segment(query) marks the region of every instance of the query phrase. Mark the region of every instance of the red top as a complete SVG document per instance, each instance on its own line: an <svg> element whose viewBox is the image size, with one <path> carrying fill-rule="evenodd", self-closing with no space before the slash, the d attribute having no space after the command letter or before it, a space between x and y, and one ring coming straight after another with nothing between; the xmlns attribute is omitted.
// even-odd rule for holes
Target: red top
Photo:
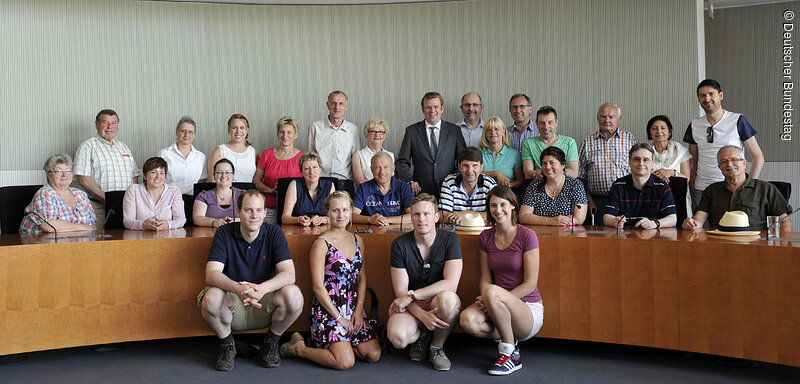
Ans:
<svg viewBox="0 0 800 384"><path fill-rule="evenodd" d="M295 156L290 159L284 160L277 159L272 148L262 152L257 165L258 168L264 170L264 174L262 182L270 188L275 188L279 178L290 177L302 177L298 164L299 158L304 152L300 151ZM275 209L277 205L277 198L275 193L265 194L266 204L267 208Z"/></svg>

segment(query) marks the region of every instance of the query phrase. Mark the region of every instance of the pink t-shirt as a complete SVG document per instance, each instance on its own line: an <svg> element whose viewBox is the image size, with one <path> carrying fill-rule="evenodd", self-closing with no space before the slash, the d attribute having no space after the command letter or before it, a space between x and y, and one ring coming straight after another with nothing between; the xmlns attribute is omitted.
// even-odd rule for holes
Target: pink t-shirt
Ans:
<svg viewBox="0 0 800 384"><path fill-rule="evenodd" d="M520 285L524 280L523 256L524 252L539 248L538 239L534 231L522 225L518 225L516 236L509 246L504 251L497 248L494 240L495 228L484 230L479 236L479 249L487 253L489 267L492 272L495 284L509 291ZM521 298L525 302L537 302L542 300L537 286L532 292Z"/></svg>
<svg viewBox="0 0 800 384"><path fill-rule="evenodd" d="M290 159L284 160L277 159L272 148L262 152L257 165L258 168L264 170L264 174L262 182L270 188L275 188L279 178L290 177L302 177L298 164L298 161L303 152L301 151ZM267 208L275 209L277 205L277 199L274 193L265 194Z"/></svg>

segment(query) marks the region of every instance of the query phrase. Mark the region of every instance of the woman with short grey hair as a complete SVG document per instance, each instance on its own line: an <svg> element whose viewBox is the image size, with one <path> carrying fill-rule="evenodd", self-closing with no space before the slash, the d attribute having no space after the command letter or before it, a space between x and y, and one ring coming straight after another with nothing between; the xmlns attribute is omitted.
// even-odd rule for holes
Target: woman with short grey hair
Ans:
<svg viewBox="0 0 800 384"><path fill-rule="evenodd" d="M194 183L203 182L207 180L206 155L197 149L192 145L196 135L196 121L190 116L183 116L178 122L176 128L176 142L170 146L161 150L159 156L167 162L169 169L165 182L168 185L172 185L178 187L183 195L193 195Z"/></svg>
<svg viewBox="0 0 800 384"><path fill-rule="evenodd" d="M26 215L21 223L19 233L25 233L42 231L46 232L61 231L86 231L95 229L96 217L88 196L83 190L69 187L73 180L72 160L70 156L65 154L56 154L47 159L43 167L48 181L36 193L30 204L25 209Z"/></svg>

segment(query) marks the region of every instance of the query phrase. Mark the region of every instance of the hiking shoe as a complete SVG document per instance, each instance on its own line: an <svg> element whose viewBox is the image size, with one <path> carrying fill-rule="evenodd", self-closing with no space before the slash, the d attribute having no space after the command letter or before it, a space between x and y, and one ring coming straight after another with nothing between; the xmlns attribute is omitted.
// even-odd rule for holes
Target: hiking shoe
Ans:
<svg viewBox="0 0 800 384"><path fill-rule="evenodd" d="M448 371L451 367L451 363L449 359L445 354L442 348L430 348L430 354L429 359L433 366L435 370L440 371Z"/></svg>
<svg viewBox="0 0 800 384"><path fill-rule="evenodd" d="M234 365L234 359L236 355L236 348L235 343L225 344L220 343L218 353L218 359L216 363L215 368L220 371L228 371L232 369Z"/></svg>
<svg viewBox="0 0 800 384"><path fill-rule="evenodd" d="M280 346L279 351L280 357L288 357L295 356L291 349L293 345L299 342L303 342L304 340L302 336L299 332L294 332L291 336L290 340Z"/></svg>
<svg viewBox="0 0 800 384"><path fill-rule="evenodd" d="M279 366L281 361L279 351L279 340L272 340L266 335L263 342L262 351L262 362L265 368L274 368Z"/></svg>
<svg viewBox="0 0 800 384"><path fill-rule="evenodd" d="M428 341L430 335L428 330L423 330L420 335L418 339L412 344L409 353L409 358L413 361L423 361L427 357Z"/></svg>
<svg viewBox="0 0 800 384"><path fill-rule="evenodd" d="M515 350L511 356L502 354L500 354L497 360L493 365L487 372L491 375L507 375L512 373L522 368L521 355L520 357L519 350Z"/></svg>

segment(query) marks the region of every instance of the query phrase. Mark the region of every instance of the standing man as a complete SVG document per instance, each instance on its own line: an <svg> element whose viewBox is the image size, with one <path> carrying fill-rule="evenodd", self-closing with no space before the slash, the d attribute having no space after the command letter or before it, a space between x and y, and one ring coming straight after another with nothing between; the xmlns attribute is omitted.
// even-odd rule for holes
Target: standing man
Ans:
<svg viewBox="0 0 800 384"><path fill-rule="evenodd" d="M483 168L483 154L477 147L468 147L459 154L458 161L459 172L448 176L444 181L441 188L440 208L443 212L445 223L460 224L463 217L468 213L479 213L486 222L486 197L491 189L496 186L496 182L492 177L482 174Z"/></svg>
<svg viewBox="0 0 800 384"><path fill-rule="evenodd" d="M93 208L97 217L97 228L103 228L105 223L105 191L125 191L129 185L138 183L139 171L129 147L120 141L115 140L119 126L119 118L116 112L110 109L103 109L96 116L95 125L98 135L90 138L80 145L75 156L75 173L78 177L78 183L88 194Z"/></svg>
<svg viewBox="0 0 800 384"><path fill-rule="evenodd" d="M533 108L530 98L524 94L514 94L511 98L509 104L509 111L513 119L514 123L509 130L509 136L512 147L521 153L523 144L525 140L531 137L539 136L539 132L535 124L530 118Z"/></svg>
<svg viewBox="0 0 800 384"><path fill-rule="evenodd" d="M285 236L278 226L263 222L266 215L265 198L261 192L252 189L240 194L237 203L237 214L240 221L219 227L214 235L209 253L205 275L206 287L198 296L197 302L204 320L220 339L219 351L216 369L224 372L233 368L236 349L232 332L266 328L270 328L263 341L261 358L264 366L270 368L280 366L279 338L301 313L303 305L303 295L295 284L295 269Z"/></svg>
<svg viewBox="0 0 800 384"><path fill-rule="evenodd" d="M742 114L723 110L721 103L724 97L721 86L715 79L705 79L697 86L697 98L706 115L693 120L689 125L685 133L683 141L689 144L689 150L695 163L691 170L690 187L693 191L693 203L698 204L703 191L710 184L724 180L724 176L720 171L716 160L718 150L727 145L732 145L742 149L746 148L752 158L750 177L758 179L765 160L764 156L755 136L757 132Z"/></svg>
<svg viewBox="0 0 800 384"><path fill-rule="evenodd" d="M441 116L444 110L444 103L442 95L437 92L428 92L422 97L421 104L424 120L407 127L396 162L397 177L403 181L408 182L415 194L423 192L433 195L438 195L441 183L446 176L455 171L456 167L456 157L466 146L464 139L458 127L451 123L441 120ZM411 170L412 163L414 168L413 176Z"/></svg>
<svg viewBox="0 0 800 384"><path fill-rule="evenodd" d="M611 186L614 181L630 173L629 158L629 150L637 141L634 135L627 131L619 129L622 116L621 110L616 104L606 103L599 107L597 114L599 130L584 139L579 151L579 177L588 183L588 197L590 210L595 206L594 225L602 225L605 207L608 203L607 196Z"/></svg>
<svg viewBox="0 0 800 384"><path fill-rule="evenodd" d="M375 154L371 160L371 168L374 178L360 185L354 198L352 219L354 223L365 223L373 225L386 226L396 223L402 223L404 214L407 223L413 194L409 185L393 176L395 168L389 153L382 151Z"/></svg>
<svg viewBox="0 0 800 384"><path fill-rule="evenodd" d="M677 218L677 214L672 193L669 184L652 174L654 164L653 160L655 153L654 148L648 143L636 143L629 152L629 163L632 173L616 180L611 187L604 217L604 225L616 227L623 226L629 220L636 220L630 224L636 228L649 229L656 229L664 227L675 227Z"/></svg>
<svg viewBox="0 0 800 384"><path fill-rule="evenodd" d="M308 129L308 152L316 152L321 158L321 177L332 177L342 180L353 180L352 163L352 155L360 149L360 131L356 125L344 119L344 115L348 108L348 102L346 94L336 89L328 95L326 106L329 111L327 119L320 120L310 125Z"/></svg>
<svg viewBox="0 0 800 384"><path fill-rule="evenodd" d="M465 118L457 123L465 140L466 146L478 147L481 137L484 124L481 114L484 108L481 97L478 93L472 92L467 92L461 99L460 109Z"/></svg>
<svg viewBox="0 0 800 384"><path fill-rule="evenodd" d="M574 139L568 136L563 136L556 133L558 126L558 119L556 110L550 106L543 106L537 111L536 118L536 122L540 135L526 139L523 144L521 157L522 159L525 178L533 178L537 179L542 177L542 168L540 160L541 153L548 147L554 146L560 149L564 152L567 163L564 171L566 175L574 178L578 177L579 166L578 164L579 158L577 145Z"/></svg>
<svg viewBox="0 0 800 384"><path fill-rule="evenodd" d="M390 305L387 326L387 337L398 350L412 343L408 357L414 361L423 361L427 355L436 370L445 371L450 369L451 363L443 351L443 345L458 319L461 303L456 291L463 268L459 239L457 233L434 228L439 218L436 198L426 193L421 193L412 200L411 210L413 231L405 233L394 240L391 247L391 270L392 284L396 299Z"/></svg>

